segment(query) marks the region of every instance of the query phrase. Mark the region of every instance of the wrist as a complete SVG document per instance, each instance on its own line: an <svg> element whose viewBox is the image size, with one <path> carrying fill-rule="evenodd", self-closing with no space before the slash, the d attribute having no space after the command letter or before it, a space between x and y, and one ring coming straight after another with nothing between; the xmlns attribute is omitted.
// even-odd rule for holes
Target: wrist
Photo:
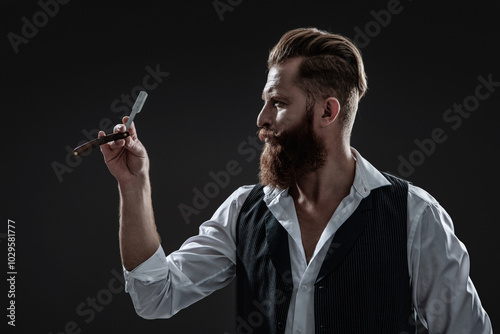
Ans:
<svg viewBox="0 0 500 334"><path fill-rule="evenodd" d="M119 180L118 183L119 189L121 194L124 195L131 193L136 193L145 191L150 192L150 184L149 175L144 174L142 175L135 176L132 178L128 178L125 180Z"/></svg>

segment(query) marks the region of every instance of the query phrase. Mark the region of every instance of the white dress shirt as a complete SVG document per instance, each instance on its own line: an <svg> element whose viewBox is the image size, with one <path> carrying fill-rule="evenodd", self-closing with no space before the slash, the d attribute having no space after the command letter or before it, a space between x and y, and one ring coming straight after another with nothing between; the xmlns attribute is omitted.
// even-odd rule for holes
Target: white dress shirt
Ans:
<svg viewBox="0 0 500 334"><path fill-rule="evenodd" d="M419 318L430 333L471 334L492 334L491 324L488 316L482 307L479 297L469 276L469 258L466 248L455 235L452 220L436 200L425 191L410 184L408 196L407 244L408 264L413 305ZM191 237L177 250L166 257L161 245L154 255L130 272L124 269L126 288L132 299L137 313L144 318L169 318L182 309L230 283L235 276L236 252L236 223L239 212L245 200L254 186L243 186L235 191L218 209L211 218L200 226L198 235ZM349 195L342 200L322 234L311 259L307 265L301 238L300 230L293 199L288 193L288 189L271 191L269 187L264 188L264 200L269 209L288 233L291 267L294 286L286 324L286 334L314 333L314 283L335 233L357 208L362 199L368 196L372 190L390 184L385 177L356 151L352 149L356 164L355 177Z"/></svg>

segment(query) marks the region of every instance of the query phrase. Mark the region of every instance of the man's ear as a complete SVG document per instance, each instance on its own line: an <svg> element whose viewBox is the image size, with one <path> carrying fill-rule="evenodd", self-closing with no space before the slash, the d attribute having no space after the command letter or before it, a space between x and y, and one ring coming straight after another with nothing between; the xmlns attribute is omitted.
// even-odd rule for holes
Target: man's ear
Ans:
<svg viewBox="0 0 500 334"><path fill-rule="evenodd" d="M325 127L331 124L335 121L338 116L340 112L340 104L337 98L333 97L328 97L330 98L325 99L323 103L323 108L321 120L321 124L324 128Z"/></svg>

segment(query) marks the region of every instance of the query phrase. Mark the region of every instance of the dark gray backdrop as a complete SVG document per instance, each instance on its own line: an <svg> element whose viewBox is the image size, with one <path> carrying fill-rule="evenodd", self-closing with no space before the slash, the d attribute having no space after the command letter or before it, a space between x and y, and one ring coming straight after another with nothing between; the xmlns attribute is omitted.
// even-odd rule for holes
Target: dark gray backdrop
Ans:
<svg viewBox="0 0 500 334"><path fill-rule="evenodd" d="M167 253L177 248L239 185L255 183L258 166L257 149L249 143L257 130L255 121L262 104L260 96L265 81L267 52L285 31L297 27L314 26L354 38L363 51L370 90L361 102L352 140L354 146L379 169L401 175L432 193L454 218L456 233L466 245L471 257L471 276L494 325L498 323L498 249L498 131L500 87L477 88L484 79L500 82L498 6L491 1L470 2L415 0L358 2L354 1L244 1L238 0L110 2L106 1L2 1L2 114L4 179L1 235L3 278L7 271L7 219L16 222L16 328L10 327L4 314L1 326L20 333L233 333L233 293L231 285L168 320L147 321L136 316L129 296L123 292L118 246L117 187L98 151L80 160L70 159L66 150L95 135L98 127L108 131L130 109L122 99L137 93L146 77L149 96L136 122L140 137L149 151L156 221ZM197 190L211 195L187 221L178 208L192 206ZM211 174L225 171L229 162L239 166L226 183L214 186ZM2 310L9 301L5 277L2 281ZM454 104L465 104L462 114L453 111ZM414 166L401 167L401 158ZM148 74L157 71L156 79Z"/></svg>

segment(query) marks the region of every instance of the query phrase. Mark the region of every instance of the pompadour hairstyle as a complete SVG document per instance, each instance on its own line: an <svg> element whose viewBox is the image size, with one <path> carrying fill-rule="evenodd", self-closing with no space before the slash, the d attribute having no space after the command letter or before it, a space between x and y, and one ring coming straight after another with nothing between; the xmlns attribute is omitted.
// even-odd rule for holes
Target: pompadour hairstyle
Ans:
<svg viewBox="0 0 500 334"><path fill-rule="evenodd" d="M308 107L312 106L316 100L333 96L339 100L341 108L339 116L339 120L344 128L349 134L353 124L359 101L367 89L367 80L361 54L357 47L347 37L313 28L298 28L285 33L271 51L268 60L268 68L278 65L292 58L303 58L296 81L297 85L306 92L308 100Z"/></svg>

